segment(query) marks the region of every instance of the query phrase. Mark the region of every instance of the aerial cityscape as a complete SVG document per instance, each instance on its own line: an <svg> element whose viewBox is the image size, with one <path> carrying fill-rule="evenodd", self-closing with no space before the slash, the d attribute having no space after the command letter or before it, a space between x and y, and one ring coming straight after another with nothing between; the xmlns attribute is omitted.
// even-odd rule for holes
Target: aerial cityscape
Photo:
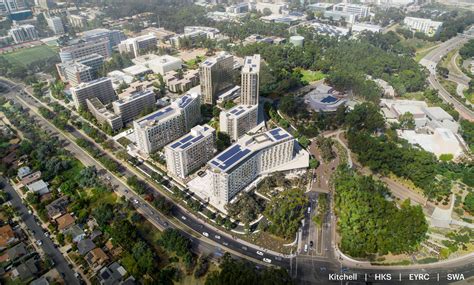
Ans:
<svg viewBox="0 0 474 285"><path fill-rule="evenodd" d="M465 0L0 0L0 284L14 285L83 284L244 285L329 284L473 284L474 271L474 1Z"/></svg>

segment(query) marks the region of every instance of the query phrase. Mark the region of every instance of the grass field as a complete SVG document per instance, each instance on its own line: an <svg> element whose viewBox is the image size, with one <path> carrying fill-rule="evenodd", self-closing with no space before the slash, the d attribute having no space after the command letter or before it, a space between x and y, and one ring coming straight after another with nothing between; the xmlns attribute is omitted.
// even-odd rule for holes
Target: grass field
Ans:
<svg viewBox="0 0 474 285"><path fill-rule="evenodd" d="M26 48L9 53L1 55L3 57L8 60L11 64L16 65L21 65L25 67L29 65L29 64L38 60L45 59L53 57L58 56L57 51L54 49L46 45L43 45L34 47L30 48Z"/></svg>
<svg viewBox="0 0 474 285"><path fill-rule="evenodd" d="M318 81L325 78L326 75L323 73L319 71L303 70L301 70L301 74L303 75L302 80L304 81L311 82Z"/></svg>

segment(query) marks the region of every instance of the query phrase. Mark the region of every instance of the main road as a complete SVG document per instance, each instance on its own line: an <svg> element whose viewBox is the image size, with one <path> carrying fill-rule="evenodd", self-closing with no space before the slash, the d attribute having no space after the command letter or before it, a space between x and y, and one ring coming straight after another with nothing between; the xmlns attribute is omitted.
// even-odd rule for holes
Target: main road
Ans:
<svg viewBox="0 0 474 285"><path fill-rule="evenodd" d="M459 35L443 43L426 55L420 62L420 64L426 67L429 72L428 81L433 88L437 90L440 97L445 101L453 105L454 107L459 113L461 117L474 123L474 112L467 107L461 103L446 90L440 83L437 79L436 74L436 68L441 59L448 53L453 50L458 48L468 42L467 36L463 35Z"/></svg>
<svg viewBox="0 0 474 285"><path fill-rule="evenodd" d="M5 95L28 109L33 116L37 117L39 124L45 129L59 138L68 142L67 149L87 166L93 165L101 172L107 173L107 177L115 187L117 194L125 197L133 203L137 210L148 220L160 230L170 227L177 228L190 239L195 250L202 253L218 255L224 251L228 251L235 256L241 257L262 263L263 258L271 259L271 265L277 265L289 269L292 276L301 284L325 284L330 283L329 278L330 273L356 273L359 281L368 280L375 284L387 284L387 281L374 282L374 274L390 273L394 276L398 276L404 281L408 280L410 273L429 273L432 279L440 273L441 280L446 280L446 273L463 273L466 278L474 275L474 258L463 258L449 261L441 264L415 265L408 267L393 267L373 266L368 263L359 262L342 256L335 247L331 247L331 252L327 258L310 256L286 256L266 250L234 237L211 226L179 206L175 207L172 214L176 219L164 216L140 196L129 189L122 179L103 168L101 164L76 144L71 135L75 138L81 138L88 139L75 129L71 129L67 134L58 129L38 113L36 109L41 105L30 96L13 91ZM134 174L127 167L122 167L122 174L125 178ZM410 285L418 282L409 282Z"/></svg>

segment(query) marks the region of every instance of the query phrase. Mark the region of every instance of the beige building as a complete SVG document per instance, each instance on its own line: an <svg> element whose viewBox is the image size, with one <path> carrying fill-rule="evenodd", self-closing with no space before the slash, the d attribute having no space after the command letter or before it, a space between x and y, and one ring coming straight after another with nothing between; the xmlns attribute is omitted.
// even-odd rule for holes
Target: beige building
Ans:
<svg viewBox="0 0 474 285"><path fill-rule="evenodd" d="M127 96L119 96L122 98L112 103L113 109L115 114L120 115L124 124L128 123L138 116L141 112L147 108L151 108L155 106L155 93L151 90L144 90L131 93Z"/></svg>
<svg viewBox="0 0 474 285"><path fill-rule="evenodd" d="M166 83L168 90L174 93L184 93L193 87L199 84L199 70L188 70L181 75L175 71L171 71L165 74L164 79Z"/></svg>
<svg viewBox="0 0 474 285"><path fill-rule="evenodd" d="M133 55L133 57L137 57L149 50L156 48L157 44L157 37L151 33L147 35L139 36L134 38L130 38L122 41L118 46L119 53L128 53Z"/></svg>
<svg viewBox="0 0 474 285"><path fill-rule="evenodd" d="M108 124L114 131L122 128L123 124L121 116L113 113L106 108L97 97L93 97L95 98L86 99L86 103L89 111L93 114L97 121L102 124Z"/></svg>
<svg viewBox="0 0 474 285"><path fill-rule="evenodd" d="M214 153L215 129L206 124L202 126L197 126L191 129L190 133L169 144L165 148L165 154L168 173L176 177L185 178L192 172L196 170L212 158Z"/></svg>
<svg viewBox="0 0 474 285"><path fill-rule="evenodd" d="M169 105L158 110L144 117L134 121L134 129L138 148L145 153L149 154L161 148L182 136L186 133L201 120L200 105L200 96L197 94L186 94Z"/></svg>
<svg viewBox="0 0 474 285"><path fill-rule="evenodd" d="M70 88L71 92L76 109L86 106L86 99L90 99L96 97L104 104L107 104L115 100L117 97L113 88L111 78L101 78L88 82L82 83L77 86Z"/></svg>
<svg viewBox="0 0 474 285"><path fill-rule="evenodd" d="M235 141L257 126L258 122L258 105L238 105L230 109L221 112L219 118L220 127L220 131L229 135L232 141Z"/></svg>
<svg viewBox="0 0 474 285"><path fill-rule="evenodd" d="M216 101L218 93L232 86L233 84L233 80L234 60L232 55L222 52L218 56L208 59L200 64L199 71L201 87L201 94L203 103L208 104L214 105Z"/></svg>
<svg viewBox="0 0 474 285"><path fill-rule="evenodd" d="M240 103L244 105L257 105L259 101L259 83L260 61L260 54L255 55L246 57L244 63L241 74L241 90Z"/></svg>

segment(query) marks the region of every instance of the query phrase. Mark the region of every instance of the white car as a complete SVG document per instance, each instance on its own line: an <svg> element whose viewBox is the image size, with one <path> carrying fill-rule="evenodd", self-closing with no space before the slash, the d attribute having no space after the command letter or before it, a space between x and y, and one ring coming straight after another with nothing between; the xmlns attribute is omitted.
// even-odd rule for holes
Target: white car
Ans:
<svg viewBox="0 0 474 285"><path fill-rule="evenodd" d="M206 232L201 233L206 237L209 237L209 234Z"/></svg>
<svg viewBox="0 0 474 285"><path fill-rule="evenodd" d="M37 242L37 245L41 246L43 243L41 240L37 240L36 244Z"/></svg>
<svg viewBox="0 0 474 285"><path fill-rule="evenodd" d="M186 217L184 216L181 217L182 220L186 220Z"/></svg>
<svg viewBox="0 0 474 285"><path fill-rule="evenodd" d="M256 253L261 256L265 255L264 254L263 252L259 251L256 252Z"/></svg>
<svg viewBox="0 0 474 285"><path fill-rule="evenodd" d="M267 258L263 258L263 261L267 263L271 263L272 262L271 259Z"/></svg>
<svg viewBox="0 0 474 285"><path fill-rule="evenodd" d="M215 235L215 238L220 240L221 238L221 236L219 235Z"/></svg>

